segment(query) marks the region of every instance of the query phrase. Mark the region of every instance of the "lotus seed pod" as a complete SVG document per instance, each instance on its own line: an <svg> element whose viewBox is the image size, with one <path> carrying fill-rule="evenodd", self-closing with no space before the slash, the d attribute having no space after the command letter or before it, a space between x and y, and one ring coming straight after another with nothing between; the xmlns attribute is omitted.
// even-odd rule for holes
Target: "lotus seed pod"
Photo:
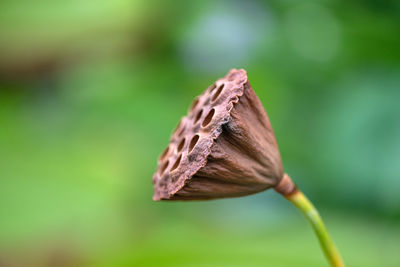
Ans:
<svg viewBox="0 0 400 267"><path fill-rule="evenodd" d="M154 189L153 200L195 200L234 197L256 193L278 185L283 176L283 168L280 154L272 127L266 112L249 83L245 70L232 69L225 77L218 80L203 93L194 100L187 115L183 117L172 135L168 146L159 158L157 170L153 177Z"/></svg>

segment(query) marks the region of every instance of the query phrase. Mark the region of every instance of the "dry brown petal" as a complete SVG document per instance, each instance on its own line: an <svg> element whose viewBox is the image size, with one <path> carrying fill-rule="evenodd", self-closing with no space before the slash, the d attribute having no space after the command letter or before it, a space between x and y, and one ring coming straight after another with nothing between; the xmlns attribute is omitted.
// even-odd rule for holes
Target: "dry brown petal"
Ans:
<svg viewBox="0 0 400 267"><path fill-rule="evenodd" d="M259 192L278 185L283 176L283 168L280 154L269 119L259 99L249 84L245 70L232 69L225 77L218 80L201 95L196 98L191 106L188 115L182 118L171 138L170 143L159 159L157 172L153 175L154 191L153 200L192 200L222 198L241 196Z"/></svg>

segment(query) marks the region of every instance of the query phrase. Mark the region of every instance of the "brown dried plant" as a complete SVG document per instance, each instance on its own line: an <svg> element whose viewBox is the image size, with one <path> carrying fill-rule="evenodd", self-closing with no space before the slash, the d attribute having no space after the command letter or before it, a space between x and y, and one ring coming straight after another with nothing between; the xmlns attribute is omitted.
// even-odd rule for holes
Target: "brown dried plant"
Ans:
<svg viewBox="0 0 400 267"><path fill-rule="evenodd" d="M233 69L223 78L218 80L203 93L194 100L187 116L183 117L172 135L169 145L159 159L158 169L153 178L155 189L154 200L199 199L208 199L241 196L259 192L278 185L283 176L283 168L280 154L274 134L268 117L260 101L250 85L245 71Z"/></svg>
<svg viewBox="0 0 400 267"><path fill-rule="evenodd" d="M262 104L251 87L245 70L232 69L225 77L218 80L201 95L195 98L187 115L183 117L172 135L168 146L158 160L158 168L153 177L154 189L153 200L200 200L244 196L272 188L294 204L306 217L312 225L319 239L325 254L333 266L344 266L339 254L330 237L316 209L300 190L299 191L288 175L284 173L280 154L273 130L266 112Z"/></svg>

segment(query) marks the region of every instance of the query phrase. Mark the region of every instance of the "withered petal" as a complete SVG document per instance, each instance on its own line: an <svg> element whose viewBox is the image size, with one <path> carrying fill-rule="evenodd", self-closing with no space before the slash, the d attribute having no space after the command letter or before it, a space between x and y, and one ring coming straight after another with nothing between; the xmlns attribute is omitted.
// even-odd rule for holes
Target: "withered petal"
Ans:
<svg viewBox="0 0 400 267"><path fill-rule="evenodd" d="M203 93L194 100L187 116L183 117L171 137L169 145L158 161L158 171L153 175L154 191L153 200L193 200L235 197L259 192L275 186L279 183L283 176L283 168L279 149L268 116L259 99L251 87L245 70L232 69L225 77L218 80Z"/></svg>

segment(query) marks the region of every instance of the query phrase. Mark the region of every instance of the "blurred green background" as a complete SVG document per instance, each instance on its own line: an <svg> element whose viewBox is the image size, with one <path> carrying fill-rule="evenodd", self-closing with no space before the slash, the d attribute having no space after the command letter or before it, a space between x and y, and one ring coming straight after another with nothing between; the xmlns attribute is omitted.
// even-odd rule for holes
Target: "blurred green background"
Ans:
<svg viewBox="0 0 400 267"><path fill-rule="evenodd" d="M328 266L309 225L295 208L272 190L242 198L200 202L153 202L151 178L155 170L157 157L168 143L170 133L195 96L232 68L246 68L253 87L265 106L275 130L286 170L319 209L348 266L400 266L400 1L335 1L331 0L309 1L186 1L104 0L92 1L2 0L0 4L0 266L316 266Z"/></svg>

